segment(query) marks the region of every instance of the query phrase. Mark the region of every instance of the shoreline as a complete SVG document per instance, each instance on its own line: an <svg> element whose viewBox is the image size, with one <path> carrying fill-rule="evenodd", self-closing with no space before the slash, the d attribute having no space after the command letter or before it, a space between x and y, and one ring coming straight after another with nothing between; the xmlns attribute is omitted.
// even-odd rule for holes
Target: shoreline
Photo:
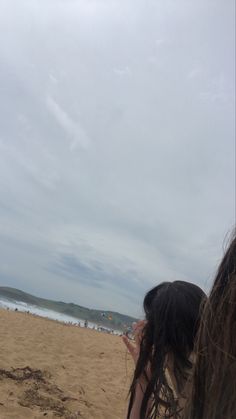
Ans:
<svg viewBox="0 0 236 419"><path fill-rule="evenodd" d="M77 327L83 327L101 332L109 333L121 336L123 331L113 329L87 320L78 318L62 313L51 310L38 306L33 306L29 304L24 303L20 301L13 301L6 299L0 298L0 309L30 314L36 317L44 318L52 320L60 323Z"/></svg>

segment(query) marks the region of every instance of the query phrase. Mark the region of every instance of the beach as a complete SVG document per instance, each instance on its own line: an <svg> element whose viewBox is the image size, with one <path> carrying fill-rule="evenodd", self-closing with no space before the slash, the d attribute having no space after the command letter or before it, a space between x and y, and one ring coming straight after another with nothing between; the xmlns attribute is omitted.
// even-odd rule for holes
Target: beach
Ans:
<svg viewBox="0 0 236 419"><path fill-rule="evenodd" d="M30 314L10 311L0 309L0 419L51 418L61 417L67 419L85 418L90 419L124 419L127 403L126 399L132 373L133 366L131 358L125 349L120 337L103 333L97 331L64 324Z"/></svg>

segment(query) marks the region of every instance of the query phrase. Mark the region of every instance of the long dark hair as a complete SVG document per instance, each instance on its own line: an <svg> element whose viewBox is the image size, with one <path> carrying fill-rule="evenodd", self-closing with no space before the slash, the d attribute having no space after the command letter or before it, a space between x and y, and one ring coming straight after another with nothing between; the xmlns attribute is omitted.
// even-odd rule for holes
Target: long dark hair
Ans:
<svg viewBox="0 0 236 419"><path fill-rule="evenodd" d="M173 282L164 282L152 289L146 294L143 304L147 322L144 328L141 341L139 357L136 366L130 390L130 398L127 417L129 419L134 401L136 386L140 379L146 377L146 383L140 413L140 419L155 418L159 415L164 418L176 418L180 416L181 407L175 394L166 376L166 368L171 359L171 370L175 383L175 389L177 394L182 394L188 375L189 370L193 367L189 358L194 348L194 341L198 326L200 305L205 296L204 292L197 286L191 283L180 281ZM148 369L148 378L146 373Z"/></svg>
<svg viewBox="0 0 236 419"><path fill-rule="evenodd" d="M187 411L185 415L186 419L236 419L236 236L235 231L231 242L227 249L218 269L208 300L206 302L199 329L199 334L196 344L196 361L194 369L193 378Z"/></svg>

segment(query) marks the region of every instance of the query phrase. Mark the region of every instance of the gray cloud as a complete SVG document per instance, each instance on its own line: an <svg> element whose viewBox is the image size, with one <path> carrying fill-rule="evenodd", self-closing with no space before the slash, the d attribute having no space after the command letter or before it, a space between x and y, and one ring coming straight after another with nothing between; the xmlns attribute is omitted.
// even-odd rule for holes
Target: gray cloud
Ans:
<svg viewBox="0 0 236 419"><path fill-rule="evenodd" d="M0 19L0 127L0 272L2 281L42 296L135 314L139 313L144 292L155 283L164 280L187 279L208 287L221 254L223 238L235 221L234 98L234 2L210 1L135 1L107 1L100 0L58 1L3 1Z"/></svg>

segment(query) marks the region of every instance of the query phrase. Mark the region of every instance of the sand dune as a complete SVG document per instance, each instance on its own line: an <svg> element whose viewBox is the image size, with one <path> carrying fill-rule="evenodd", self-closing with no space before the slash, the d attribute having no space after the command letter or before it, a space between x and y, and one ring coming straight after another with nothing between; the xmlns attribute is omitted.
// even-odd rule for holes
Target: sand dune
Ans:
<svg viewBox="0 0 236 419"><path fill-rule="evenodd" d="M61 417L67 419L85 418L90 419L121 419L125 418L126 402L126 397L132 370L132 362L124 348L120 337L105 334L72 326L67 326L51 320L36 317L30 314L0 310L0 419L53 418Z"/></svg>

